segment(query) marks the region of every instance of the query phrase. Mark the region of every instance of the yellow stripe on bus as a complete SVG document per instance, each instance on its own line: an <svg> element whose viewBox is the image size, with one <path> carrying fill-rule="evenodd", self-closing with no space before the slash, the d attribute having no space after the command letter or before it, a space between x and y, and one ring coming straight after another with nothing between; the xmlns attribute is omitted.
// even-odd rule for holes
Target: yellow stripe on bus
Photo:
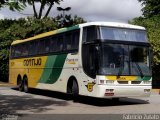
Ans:
<svg viewBox="0 0 160 120"><path fill-rule="evenodd" d="M16 59L10 60L10 76L12 79L12 81L15 85L17 82L17 77L19 74L23 78L24 75L27 75L28 79L29 88L30 87L36 87L37 83L38 85L38 80L40 80L42 74L45 69L49 69L47 68L45 68L46 60L47 60L47 56L43 56L45 57L36 57L28 58L20 59Z"/></svg>
<svg viewBox="0 0 160 120"><path fill-rule="evenodd" d="M136 76L106 76L106 79L109 80L121 80L126 81L124 80L129 81L133 81L138 79L138 77Z"/></svg>

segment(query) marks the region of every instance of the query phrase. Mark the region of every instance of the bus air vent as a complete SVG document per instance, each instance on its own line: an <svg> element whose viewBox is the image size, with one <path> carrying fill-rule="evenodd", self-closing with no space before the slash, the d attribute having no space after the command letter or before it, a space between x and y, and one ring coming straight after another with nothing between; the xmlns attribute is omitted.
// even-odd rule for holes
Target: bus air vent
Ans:
<svg viewBox="0 0 160 120"><path fill-rule="evenodd" d="M128 84L128 81L116 81L120 84Z"/></svg>
<svg viewBox="0 0 160 120"><path fill-rule="evenodd" d="M141 84L142 81L131 81L131 84Z"/></svg>

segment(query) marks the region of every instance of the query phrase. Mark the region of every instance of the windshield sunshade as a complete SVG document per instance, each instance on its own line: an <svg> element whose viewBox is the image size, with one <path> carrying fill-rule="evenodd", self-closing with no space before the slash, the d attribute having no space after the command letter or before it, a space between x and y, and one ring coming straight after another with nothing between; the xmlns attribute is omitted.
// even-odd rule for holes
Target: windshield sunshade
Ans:
<svg viewBox="0 0 160 120"><path fill-rule="evenodd" d="M100 38L103 40L119 40L128 41L143 42L148 42L146 32L147 31L141 30L125 29L123 28L114 28L104 27L100 27Z"/></svg>

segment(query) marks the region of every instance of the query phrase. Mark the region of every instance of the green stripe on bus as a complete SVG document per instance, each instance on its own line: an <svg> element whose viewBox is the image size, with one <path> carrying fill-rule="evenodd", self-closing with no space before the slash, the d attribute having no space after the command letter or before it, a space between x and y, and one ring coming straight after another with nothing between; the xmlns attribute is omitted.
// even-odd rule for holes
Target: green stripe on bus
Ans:
<svg viewBox="0 0 160 120"><path fill-rule="evenodd" d="M151 77L150 76L146 76L142 77L139 76L139 78L138 76L136 80L142 80L140 81L144 80L145 81L146 80L147 81L151 79Z"/></svg>
<svg viewBox="0 0 160 120"><path fill-rule="evenodd" d="M76 26L65 28L59 29L57 33L65 32L77 29L79 29L79 25L74 25Z"/></svg>
<svg viewBox="0 0 160 120"><path fill-rule="evenodd" d="M143 79L144 80L150 80L152 78L148 76L144 76Z"/></svg>
<svg viewBox="0 0 160 120"><path fill-rule="evenodd" d="M58 55L48 56L44 70L41 77L39 81L39 83L44 83L51 84L55 83L58 79L62 71L66 57L67 57L67 54L62 54L64 55Z"/></svg>

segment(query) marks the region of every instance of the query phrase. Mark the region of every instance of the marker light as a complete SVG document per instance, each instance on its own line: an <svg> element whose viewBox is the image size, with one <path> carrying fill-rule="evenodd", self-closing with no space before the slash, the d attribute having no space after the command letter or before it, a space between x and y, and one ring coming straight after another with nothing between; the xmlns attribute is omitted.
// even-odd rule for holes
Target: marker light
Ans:
<svg viewBox="0 0 160 120"><path fill-rule="evenodd" d="M106 80L106 84L109 85L113 85L114 83L114 81L112 80Z"/></svg>
<svg viewBox="0 0 160 120"><path fill-rule="evenodd" d="M104 84L104 80L100 80L100 84Z"/></svg>
<svg viewBox="0 0 160 120"><path fill-rule="evenodd" d="M151 84L151 81L143 81L144 84Z"/></svg>

